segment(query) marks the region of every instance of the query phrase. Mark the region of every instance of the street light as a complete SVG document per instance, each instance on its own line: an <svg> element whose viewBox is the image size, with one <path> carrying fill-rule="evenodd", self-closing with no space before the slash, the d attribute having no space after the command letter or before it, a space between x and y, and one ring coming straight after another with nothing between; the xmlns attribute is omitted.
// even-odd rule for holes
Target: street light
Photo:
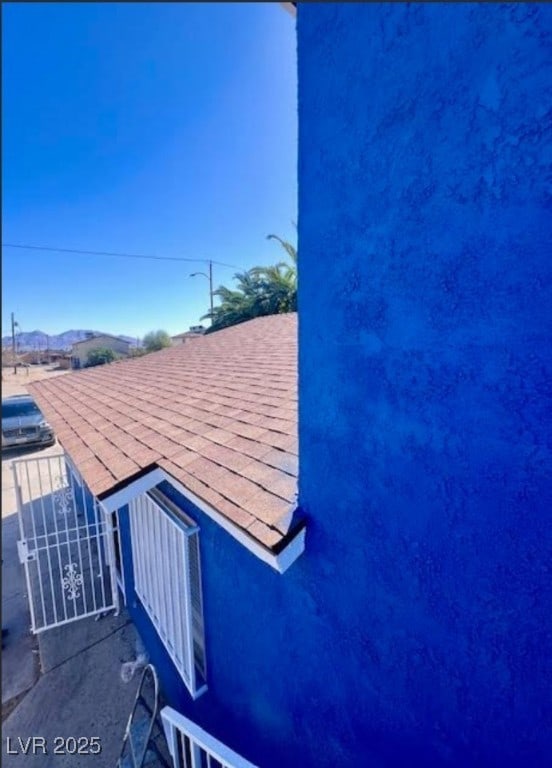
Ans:
<svg viewBox="0 0 552 768"><path fill-rule="evenodd" d="M213 262L209 261L209 274L202 272L195 272L190 274L190 277L200 276L204 276L208 279L209 283L210 307L211 326L213 323L213 282L212 267L212 263Z"/></svg>

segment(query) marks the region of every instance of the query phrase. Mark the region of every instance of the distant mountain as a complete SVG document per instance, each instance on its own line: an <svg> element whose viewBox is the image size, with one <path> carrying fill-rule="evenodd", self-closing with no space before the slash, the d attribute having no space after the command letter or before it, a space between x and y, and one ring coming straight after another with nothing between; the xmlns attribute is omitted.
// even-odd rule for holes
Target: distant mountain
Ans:
<svg viewBox="0 0 552 768"><path fill-rule="evenodd" d="M17 347L19 351L51 350L70 350L73 343L83 340L90 334L101 334L106 332L86 330L69 330L63 333L55 335L48 335L40 330L36 330L31 332L16 333L16 339ZM120 335L119 337L129 342L133 347L137 347L137 338ZM11 348L12 340L11 336L4 336L2 339L2 346Z"/></svg>

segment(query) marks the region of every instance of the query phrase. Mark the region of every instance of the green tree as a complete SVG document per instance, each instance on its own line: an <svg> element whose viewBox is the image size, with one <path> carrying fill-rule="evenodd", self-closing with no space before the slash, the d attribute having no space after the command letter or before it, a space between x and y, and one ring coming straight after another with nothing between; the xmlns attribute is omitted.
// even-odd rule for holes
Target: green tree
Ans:
<svg viewBox="0 0 552 768"><path fill-rule="evenodd" d="M171 346L171 340L169 334L163 330L159 330L155 331L151 331L144 336L143 342L143 346L147 352L159 351L164 348Z"/></svg>
<svg viewBox="0 0 552 768"><path fill-rule="evenodd" d="M235 274L234 279L237 283L236 289L233 290L221 285L213 294L220 299L220 304L202 318L211 318L212 325L207 332L215 331L256 317L296 311L297 307L297 251L290 243L275 235L268 235L268 239L273 239L279 242L290 258L291 262L280 262L273 266L265 267L255 267L247 271Z"/></svg>
<svg viewBox="0 0 552 768"><path fill-rule="evenodd" d="M143 356L146 352L144 348L142 347L133 347L135 348L130 348L129 351L128 357L130 358L134 358Z"/></svg>
<svg viewBox="0 0 552 768"><path fill-rule="evenodd" d="M86 367L90 367L100 365L111 362L116 359L117 356L113 350L106 348L97 348L92 350L88 353Z"/></svg>
<svg viewBox="0 0 552 768"><path fill-rule="evenodd" d="M273 314L297 311L297 251L290 243L275 235L268 235L267 239L273 239L279 242L291 259L291 263L281 262L273 266L265 267L255 267L251 271L264 282L265 298L267 310L266 314Z"/></svg>

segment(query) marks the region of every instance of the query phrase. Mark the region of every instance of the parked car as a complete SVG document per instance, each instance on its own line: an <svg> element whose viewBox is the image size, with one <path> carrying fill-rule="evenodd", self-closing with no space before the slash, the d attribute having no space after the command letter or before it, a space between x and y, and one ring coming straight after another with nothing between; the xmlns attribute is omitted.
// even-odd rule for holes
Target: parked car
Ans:
<svg viewBox="0 0 552 768"><path fill-rule="evenodd" d="M2 400L2 449L29 445L46 446L53 445L55 441L54 431L30 395L15 395Z"/></svg>

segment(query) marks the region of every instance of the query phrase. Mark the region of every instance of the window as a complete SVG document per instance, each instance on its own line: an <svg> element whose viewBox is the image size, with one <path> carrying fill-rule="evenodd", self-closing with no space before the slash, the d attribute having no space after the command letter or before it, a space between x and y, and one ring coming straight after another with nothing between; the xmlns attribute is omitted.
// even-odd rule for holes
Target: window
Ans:
<svg viewBox="0 0 552 768"><path fill-rule="evenodd" d="M38 407L30 397L20 397L9 400L2 401L2 419L18 418L30 416L34 417L42 414L41 413Z"/></svg>
<svg viewBox="0 0 552 768"><path fill-rule="evenodd" d="M206 669L199 544L199 528L182 511L158 490L155 489L133 500L130 505L131 534L135 590L189 691L195 699L206 689Z"/></svg>

